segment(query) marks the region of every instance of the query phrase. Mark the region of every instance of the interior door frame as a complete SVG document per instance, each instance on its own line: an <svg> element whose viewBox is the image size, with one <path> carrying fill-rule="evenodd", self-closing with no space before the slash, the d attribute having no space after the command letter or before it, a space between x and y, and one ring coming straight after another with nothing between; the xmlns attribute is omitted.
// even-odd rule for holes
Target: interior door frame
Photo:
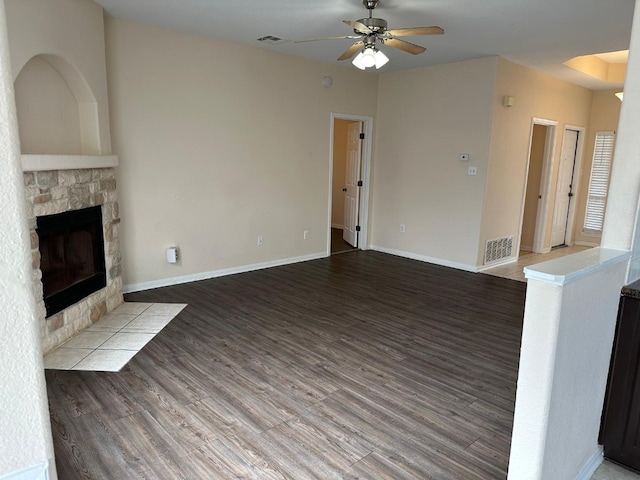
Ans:
<svg viewBox="0 0 640 480"><path fill-rule="evenodd" d="M334 121L338 119L345 120L358 121L362 122L365 138L362 147L362 153L361 178L363 185L360 190L359 223L361 228L358 237L357 248L364 250L368 249L369 245L369 209L371 166L372 144L373 138L373 117L357 115L337 113L331 113L330 118L329 166L328 197L327 226L327 246L326 253L329 257L331 253L331 227L332 205L333 168L334 164L333 153L334 131Z"/></svg>
<svg viewBox="0 0 640 480"><path fill-rule="evenodd" d="M550 251L550 247L545 245L544 241L546 232L545 226L549 215L549 207L550 185L552 176L556 144L558 122L553 120L539 118L533 117L531 121L529 139L526 168L521 206L520 223L518 233L518 252L520 247L521 241L528 181L534 128L534 125L541 125L547 127L546 134L540 186L540 194L542 198L538 205L536 217L536 224L533 245L533 253L545 253Z"/></svg>
<svg viewBox="0 0 640 480"><path fill-rule="evenodd" d="M572 190L573 196L569 204L567 223L565 235L565 245L573 245L575 240L573 232L575 220L576 206L579 198L580 190L580 173L582 166L582 158L586 131L585 127L576 126L565 123L563 130L562 145L563 147L567 130L578 131L578 137L574 161L572 183ZM560 165L561 158L558 163L560 169ZM557 193L557 185L556 190Z"/></svg>

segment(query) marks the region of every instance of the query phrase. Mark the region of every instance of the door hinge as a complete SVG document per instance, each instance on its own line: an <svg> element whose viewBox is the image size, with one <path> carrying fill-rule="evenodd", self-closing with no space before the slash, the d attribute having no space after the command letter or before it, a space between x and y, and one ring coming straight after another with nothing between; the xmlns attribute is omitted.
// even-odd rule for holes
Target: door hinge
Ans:
<svg viewBox="0 0 640 480"><path fill-rule="evenodd" d="M357 182L357 186L360 187L364 186L363 185L363 181L361 180L360 180Z"/></svg>
<svg viewBox="0 0 640 480"><path fill-rule="evenodd" d="M360 139L363 140L365 139L365 133L360 133L359 136Z"/></svg>
<svg viewBox="0 0 640 480"><path fill-rule="evenodd" d="M359 225L355 227L355 230L358 232L362 231L361 230L361 228Z"/></svg>

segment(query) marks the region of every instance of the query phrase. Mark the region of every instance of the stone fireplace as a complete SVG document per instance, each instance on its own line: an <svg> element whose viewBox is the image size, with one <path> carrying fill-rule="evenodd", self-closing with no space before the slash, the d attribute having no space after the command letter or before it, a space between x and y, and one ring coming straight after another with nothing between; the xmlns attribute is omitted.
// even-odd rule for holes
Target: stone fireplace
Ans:
<svg viewBox="0 0 640 480"><path fill-rule="evenodd" d="M121 258L118 235L120 221L119 216L116 188L115 171L114 167L93 168L91 158L79 156L90 160L82 162L82 168L69 168L45 170L41 167L30 171L23 155L23 166L27 205L27 213L31 234L33 280L42 340L43 353L47 353L70 338L80 330L90 325L123 303L121 269ZM45 306L41 263L40 240L36 231L39 217L49 216L71 211L78 211L91 207L99 207L101 211L104 246L104 268L106 276L106 286L90 294L58 312L47 316L47 310ZM103 159L102 164L107 165L114 163L110 156L105 163L104 157L97 157Z"/></svg>

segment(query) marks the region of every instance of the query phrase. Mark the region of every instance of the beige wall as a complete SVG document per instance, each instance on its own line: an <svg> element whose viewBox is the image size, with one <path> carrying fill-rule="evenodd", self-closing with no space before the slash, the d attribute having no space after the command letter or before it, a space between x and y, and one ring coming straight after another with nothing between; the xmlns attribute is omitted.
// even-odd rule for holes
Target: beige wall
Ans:
<svg viewBox="0 0 640 480"><path fill-rule="evenodd" d="M121 235L124 283L130 285L326 252L329 220L329 177L331 112L375 117L377 78L348 67L337 67L247 47L110 18L106 20L107 55L114 151L119 155L118 181L122 223ZM182 259L175 266L165 263L165 247L178 245ZM321 82L324 75L333 76L333 87L324 89ZM257 247L258 235L264 236L264 246ZM304 229L310 230L310 239L303 240Z"/></svg>
<svg viewBox="0 0 640 480"><path fill-rule="evenodd" d="M560 80L500 58L485 59L380 75L378 98L378 129L374 170L372 244L376 247L463 268L473 269L483 264L485 242L490 239L513 235L517 240L520 233L533 117L558 122L553 161L549 175L548 220L545 226L544 245L549 247L559 154L565 125L588 127L593 91ZM503 95L515 96L515 107L502 107ZM457 161L459 153L470 153L470 163ZM477 177L466 175L468 166L478 166ZM406 224L406 233L400 233L400 224Z"/></svg>
<svg viewBox="0 0 640 480"><path fill-rule="evenodd" d="M576 221L574 225L574 234L576 242L591 244L600 244L600 236L582 234L583 229L591 167L595 142L595 134L599 131L617 131L621 107L621 102L615 95L620 89L604 90L594 92L589 125L586 134L583 157L580 170L578 203L576 205Z"/></svg>
<svg viewBox="0 0 640 480"><path fill-rule="evenodd" d="M593 91L554 78L499 57L497 68L497 77L493 97L494 111L492 127L489 167L483 211L479 253L477 260L478 265L482 264L483 245L489 239L512 235L517 238L520 230L532 121L534 117L558 122L555 150L550 181L551 188L546 199L549 211L544 244L548 249L550 242L552 211L563 129L566 124L585 128L589 122ZM502 107L502 98L505 94L515 97L515 107Z"/></svg>
<svg viewBox="0 0 640 480"><path fill-rule="evenodd" d="M541 180L543 162L547 131L548 126L540 125L534 125L530 152L530 156L527 179L525 202L523 219L521 233L521 239L520 250L533 251L535 231Z"/></svg>
<svg viewBox="0 0 640 480"><path fill-rule="evenodd" d="M475 266L478 253L478 241L488 159L497 57L482 59L384 74L380 76L378 98L378 121L374 167L373 208L373 245L383 249L409 253L420 258L437 260L442 263L464 267ZM479 167L477 176L467 175L469 165ZM470 162L458 161L461 153L470 153ZM400 233L400 224L406 225L406 233Z"/></svg>
<svg viewBox="0 0 640 480"><path fill-rule="evenodd" d="M332 196L332 216L331 221L332 225L337 225L344 226L344 203L345 193L342 191L345 186L345 179L347 155L347 126L352 122L348 120L336 119L334 123L333 154L333 173Z"/></svg>
<svg viewBox="0 0 640 480"><path fill-rule="evenodd" d="M101 7L92 1L80 0L5 0L8 22L8 30L11 55L11 67L14 81L28 61L39 55L45 55L49 61L65 79L76 96L78 103L78 114L81 119L82 154L107 154L111 152L105 58L103 11ZM36 122L31 125L21 123L27 118L22 114L20 129L32 128L36 133L42 124Z"/></svg>

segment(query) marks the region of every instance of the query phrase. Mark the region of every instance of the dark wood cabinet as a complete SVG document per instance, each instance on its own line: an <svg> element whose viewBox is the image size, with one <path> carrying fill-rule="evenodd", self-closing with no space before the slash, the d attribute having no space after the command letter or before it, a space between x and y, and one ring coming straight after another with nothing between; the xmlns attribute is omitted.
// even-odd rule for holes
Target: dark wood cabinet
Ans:
<svg viewBox="0 0 640 480"><path fill-rule="evenodd" d="M604 447L604 457L629 467L640 472L640 297L640 290L634 290L630 287L625 287L620 303L607 387L603 412L600 436L600 442Z"/></svg>

